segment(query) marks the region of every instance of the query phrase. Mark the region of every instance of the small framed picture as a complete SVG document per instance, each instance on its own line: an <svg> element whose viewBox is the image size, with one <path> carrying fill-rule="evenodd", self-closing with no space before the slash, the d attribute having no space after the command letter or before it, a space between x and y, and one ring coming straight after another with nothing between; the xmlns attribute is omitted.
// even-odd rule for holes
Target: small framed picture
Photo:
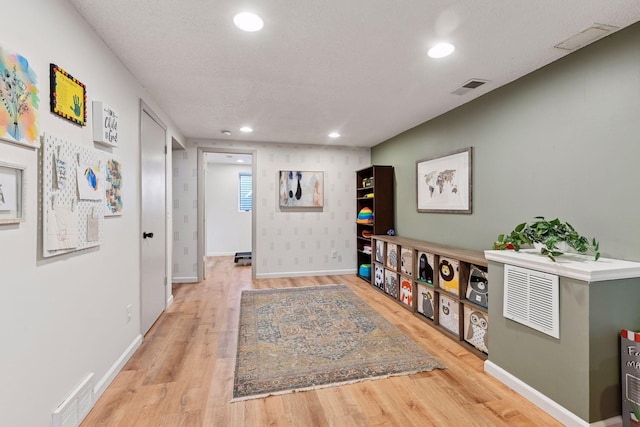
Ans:
<svg viewBox="0 0 640 427"><path fill-rule="evenodd" d="M50 66L50 106L51 112L79 125L86 126L87 117L86 102L87 98L86 93L86 86L72 75L56 65L52 63Z"/></svg>
<svg viewBox="0 0 640 427"><path fill-rule="evenodd" d="M24 195L24 183L25 167L18 165L8 163L0 162L0 224L6 224L19 223L24 221L24 209L23 205Z"/></svg>

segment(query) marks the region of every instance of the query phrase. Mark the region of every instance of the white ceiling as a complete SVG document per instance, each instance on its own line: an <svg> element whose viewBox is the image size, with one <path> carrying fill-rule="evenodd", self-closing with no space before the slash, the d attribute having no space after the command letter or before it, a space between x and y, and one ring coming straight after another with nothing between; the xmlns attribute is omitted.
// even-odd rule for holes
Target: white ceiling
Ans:
<svg viewBox="0 0 640 427"><path fill-rule="evenodd" d="M622 28L640 20L640 0L400 0L287 0L271 1L249 0L69 0L118 56L187 138L194 138L356 146L372 146L439 115L571 53L553 46L597 23ZM266 23L262 31L248 34L234 27L232 20L235 13L248 10L258 13ZM428 48L441 39L456 44L456 51L448 58L433 60L426 55ZM462 96L450 93L473 77L491 82ZM255 128L251 135L238 132L243 124ZM327 134L337 130L343 137L331 141ZM229 137L220 133L224 128L233 132Z"/></svg>
<svg viewBox="0 0 640 427"><path fill-rule="evenodd" d="M205 152L204 154L206 163L221 164L231 164L252 165L253 156L250 154L218 152Z"/></svg>

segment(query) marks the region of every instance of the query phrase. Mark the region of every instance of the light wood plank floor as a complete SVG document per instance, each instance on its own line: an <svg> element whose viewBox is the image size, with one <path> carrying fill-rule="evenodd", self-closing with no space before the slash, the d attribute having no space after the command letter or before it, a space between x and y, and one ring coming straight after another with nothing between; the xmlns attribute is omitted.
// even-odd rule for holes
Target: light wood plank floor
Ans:
<svg viewBox="0 0 640 427"><path fill-rule="evenodd" d="M561 424L502 384L483 372L483 361L425 323L354 275L252 280L250 267L235 266L232 257L217 257L207 260L208 279L200 283L174 285L174 303L159 319L146 336L141 346L101 397L81 426L91 426L314 426L557 426ZM432 355L445 364L448 369L311 391L231 403L240 295L243 289L272 288L318 285L344 283Z"/></svg>

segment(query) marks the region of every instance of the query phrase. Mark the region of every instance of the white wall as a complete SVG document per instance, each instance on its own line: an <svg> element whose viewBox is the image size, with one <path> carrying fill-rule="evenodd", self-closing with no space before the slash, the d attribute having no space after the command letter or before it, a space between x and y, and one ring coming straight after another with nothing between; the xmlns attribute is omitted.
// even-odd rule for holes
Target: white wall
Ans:
<svg viewBox="0 0 640 427"><path fill-rule="evenodd" d="M251 212L239 212L239 172L251 173L252 169L250 165L220 164L207 163L206 176L206 252L207 256L213 256L232 255L236 252L251 251Z"/></svg>
<svg viewBox="0 0 640 427"><path fill-rule="evenodd" d="M254 160L257 172L254 176L256 190L253 213L256 222L253 267L257 278L328 274L352 273L356 271L355 226L356 213L355 194L355 171L370 165L370 149L288 144L234 143L214 140L196 140L187 142L187 150L174 153L174 188L181 190L174 195L174 254L173 277L197 276L197 147L231 149L256 150ZM324 171L325 204L321 210L281 210L278 205L278 174L279 170L305 170ZM336 258L331 258L332 250L336 251Z"/></svg>
<svg viewBox="0 0 640 427"><path fill-rule="evenodd" d="M119 113L120 147L111 150L123 165L124 215L105 219L103 243L97 248L45 259L41 257L38 242L38 150L0 142L0 161L26 165L26 221L19 225L0 225L0 290L3 302L0 312L0 420L0 424L10 426L50 426L52 412L89 372L94 372L100 393L112 377L108 375L120 357L140 340L140 294L139 119L139 99L143 98L169 126L168 137L182 138L133 77L65 0L22 0L2 5L3 22L0 26L0 45L27 58L38 76L40 130L87 147L93 147L90 107L87 127L81 127L49 113L49 63L55 63L87 85L88 106L94 100L102 100ZM133 319L127 323L126 307L133 304Z"/></svg>

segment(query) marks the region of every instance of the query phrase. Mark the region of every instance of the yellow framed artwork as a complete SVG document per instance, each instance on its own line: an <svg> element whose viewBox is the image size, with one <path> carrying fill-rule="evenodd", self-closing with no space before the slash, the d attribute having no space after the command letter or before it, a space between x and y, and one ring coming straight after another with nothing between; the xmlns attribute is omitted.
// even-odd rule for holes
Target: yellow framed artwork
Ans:
<svg viewBox="0 0 640 427"><path fill-rule="evenodd" d="M86 103L86 86L66 71L52 63L50 66L50 102L51 112L59 115L64 118L82 126L86 125L87 118Z"/></svg>

